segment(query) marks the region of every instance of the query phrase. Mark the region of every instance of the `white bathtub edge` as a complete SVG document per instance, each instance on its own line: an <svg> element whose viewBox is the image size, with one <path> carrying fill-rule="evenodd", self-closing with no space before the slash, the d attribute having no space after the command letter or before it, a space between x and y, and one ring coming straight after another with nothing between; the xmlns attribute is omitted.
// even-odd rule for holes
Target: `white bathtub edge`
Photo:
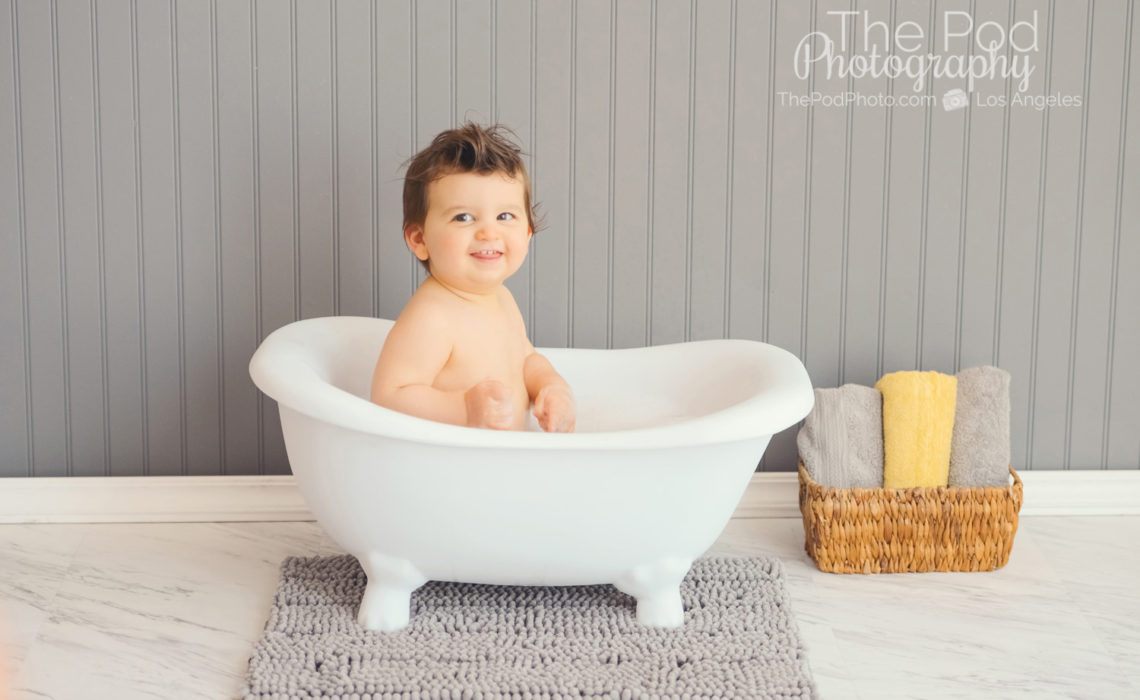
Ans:
<svg viewBox="0 0 1140 700"><path fill-rule="evenodd" d="M270 521L315 521L291 475L277 476L196 476L0 478L0 524L25 523L203 522ZM1074 470L1070 471L1019 471L1025 486L1025 501L1021 515L1140 515L1140 470ZM797 475L793 472L767 472L755 474L732 517L737 518L799 517Z"/></svg>

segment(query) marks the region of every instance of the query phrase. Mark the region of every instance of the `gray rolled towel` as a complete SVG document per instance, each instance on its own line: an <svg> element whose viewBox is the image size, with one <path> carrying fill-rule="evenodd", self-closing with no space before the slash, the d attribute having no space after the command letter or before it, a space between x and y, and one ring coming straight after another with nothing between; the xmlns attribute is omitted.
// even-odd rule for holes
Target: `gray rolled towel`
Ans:
<svg viewBox="0 0 1140 700"><path fill-rule="evenodd" d="M952 436L948 485L952 487L1005 486L1009 484L1009 471L1011 459L1010 436L1010 372L990 365L965 369L957 373L957 399Z"/></svg>
<svg viewBox="0 0 1140 700"><path fill-rule="evenodd" d="M882 422L882 395L878 389L854 384L846 384L837 388L814 388L815 403L797 437L797 448L808 473L818 484L839 488L880 488L883 484L884 456Z"/></svg>

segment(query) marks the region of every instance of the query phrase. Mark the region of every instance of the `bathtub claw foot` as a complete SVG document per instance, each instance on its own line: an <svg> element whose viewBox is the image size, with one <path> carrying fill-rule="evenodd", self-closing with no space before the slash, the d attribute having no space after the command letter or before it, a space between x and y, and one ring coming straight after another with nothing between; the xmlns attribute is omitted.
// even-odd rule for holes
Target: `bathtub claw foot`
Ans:
<svg viewBox="0 0 1140 700"><path fill-rule="evenodd" d="M411 593L426 582L426 578L408 561L374 553L358 558L367 576L368 582L360 604L358 615L359 624L370 631L391 632L401 630L409 624Z"/></svg>
<svg viewBox="0 0 1140 700"><path fill-rule="evenodd" d="M663 593L653 596L644 596L637 599L637 619L640 624L647 627L668 628L675 628L683 626L684 618L682 601L679 590Z"/></svg>
<svg viewBox="0 0 1140 700"><path fill-rule="evenodd" d="M681 627L684 622L683 604L680 593L680 585L692 564L692 560L683 558L664 558L652 564L635 568L613 584L621 591L635 597L637 601L637 621L646 627L672 628Z"/></svg>

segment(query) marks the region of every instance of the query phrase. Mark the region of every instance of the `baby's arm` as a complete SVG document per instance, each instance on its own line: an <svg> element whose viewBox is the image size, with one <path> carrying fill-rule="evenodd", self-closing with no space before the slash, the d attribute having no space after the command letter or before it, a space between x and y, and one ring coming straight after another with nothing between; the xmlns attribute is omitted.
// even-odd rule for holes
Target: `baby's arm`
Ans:
<svg viewBox="0 0 1140 700"><path fill-rule="evenodd" d="M370 400L384 407L419 417L455 425L507 429L513 419L513 404L509 389L500 382L492 381L481 382L466 390L443 391L433 386L434 381L445 365L452 351L445 320L440 314L422 312L394 325L384 344L374 372Z"/></svg>
<svg viewBox="0 0 1140 700"><path fill-rule="evenodd" d="M524 375L527 392L533 404L534 415L542 429L548 432L573 432L575 427L576 409L572 393L568 384L557 372L546 358L535 351L531 345L531 353L527 356L524 366Z"/></svg>
<svg viewBox="0 0 1140 700"><path fill-rule="evenodd" d="M441 340L449 337L445 330L442 316L428 312L399 319L387 336L374 371L371 390L371 401L387 408L426 419L466 426L466 410L463 391L442 391L431 386L446 362L452 350L450 342Z"/></svg>

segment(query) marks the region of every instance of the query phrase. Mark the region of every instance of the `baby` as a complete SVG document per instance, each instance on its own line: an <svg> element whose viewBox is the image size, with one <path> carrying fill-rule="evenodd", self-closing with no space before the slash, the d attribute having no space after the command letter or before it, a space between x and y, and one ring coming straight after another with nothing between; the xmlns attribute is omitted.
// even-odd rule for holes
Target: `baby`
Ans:
<svg viewBox="0 0 1140 700"><path fill-rule="evenodd" d="M535 225L529 178L518 149L497 126L484 128L470 123L440 134L410 162L405 178L403 197L405 242L429 273L400 314L384 343L373 376L370 400L382 406L416 416L457 425L504 430L524 429L531 405L540 428L553 432L572 432L575 424L575 403L568 384L528 340L522 315L504 281L522 266Z"/></svg>

